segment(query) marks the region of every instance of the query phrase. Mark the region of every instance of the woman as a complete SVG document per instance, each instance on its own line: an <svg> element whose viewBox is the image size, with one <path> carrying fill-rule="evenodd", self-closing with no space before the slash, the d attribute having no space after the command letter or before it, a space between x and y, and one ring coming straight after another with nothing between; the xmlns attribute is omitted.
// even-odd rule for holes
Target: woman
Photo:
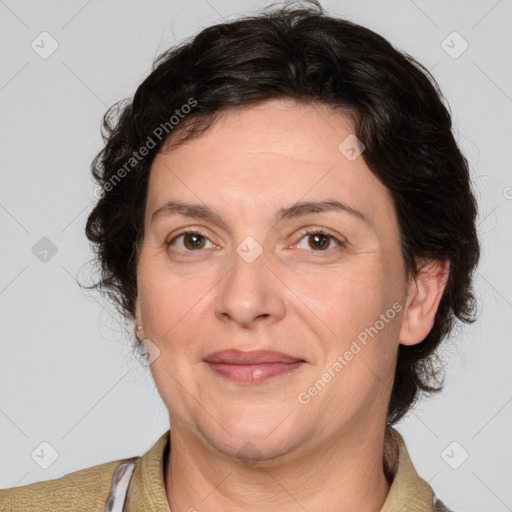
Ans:
<svg viewBox="0 0 512 512"><path fill-rule="evenodd" d="M431 359L455 319L473 320L472 273L480 257L475 225L476 203L470 186L468 166L451 133L451 119L433 79L424 68L369 29L326 15L314 1L310 8L285 8L207 28L190 41L163 54L130 103L119 105L105 114L106 145L93 163L93 174L102 191L85 229L103 267L100 285L133 321L136 337L146 351L154 381L169 412L170 428L146 454L87 468L56 480L0 491L2 510L216 511L319 510L353 511L448 510L414 469L402 438L392 425L405 415L421 392L438 390Z"/></svg>

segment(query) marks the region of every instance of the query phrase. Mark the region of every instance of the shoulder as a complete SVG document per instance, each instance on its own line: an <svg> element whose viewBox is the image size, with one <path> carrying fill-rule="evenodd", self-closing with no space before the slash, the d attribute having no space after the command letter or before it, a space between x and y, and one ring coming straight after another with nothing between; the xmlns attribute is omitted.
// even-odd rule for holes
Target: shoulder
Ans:
<svg viewBox="0 0 512 512"><path fill-rule="evenodd" d="M112 476L116 468L120 463L132 460L133 459L122 459L117 461L113 461L73 472L56 479L34 483L23 486L0 490L0 510L14 512L18 511L37 512L50 510L54 512L74 510L72 511L104 512L107 499L110 491Z"/></svg>

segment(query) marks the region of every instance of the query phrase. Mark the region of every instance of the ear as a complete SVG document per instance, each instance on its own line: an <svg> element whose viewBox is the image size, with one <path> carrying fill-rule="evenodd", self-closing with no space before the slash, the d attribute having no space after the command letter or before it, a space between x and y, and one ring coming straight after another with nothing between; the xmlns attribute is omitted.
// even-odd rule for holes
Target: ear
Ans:
<svg viewBox="0 0 512 512"><path fill-rule="evenodd" d="M447 260L422 260L419 272L409 283L405 310L402 324L399 336L399 342L404 345L414 345L423 341L433 327L435 316L449 277L450 262Z"/></svg>
<svg viewBox="0 0 512 512"><path fill-rule="evenodd" d="M135 323L134 330L136 338L140 341L144 340L145 336L144 335L144 330L143 325L141 320L140 311L139 297L138 294L135 303L135 310L134 319ZM142 326L141 330L137 330L137 326Z"/></svg>

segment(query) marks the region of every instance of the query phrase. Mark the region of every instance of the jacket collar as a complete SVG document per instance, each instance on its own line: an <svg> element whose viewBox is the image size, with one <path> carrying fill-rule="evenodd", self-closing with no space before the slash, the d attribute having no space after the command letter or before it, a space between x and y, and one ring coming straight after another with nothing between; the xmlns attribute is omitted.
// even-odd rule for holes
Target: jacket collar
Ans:
<svg viewBox="0 0 512 512"><path fill-rule="evenodd" d="M390 427L386 431L384 446L384 469L392 483L387 498L380 512L426 512L448 510L440 503L434 508L434 494L430 486L417 473L413 465L402 437L399 432ZM157 441L141 458L132 476L126 506L126 512L135 512L141 510L149 510L161 512L170 512L165 487L165 464L170 448L170 430L166 431Z"/></svg>

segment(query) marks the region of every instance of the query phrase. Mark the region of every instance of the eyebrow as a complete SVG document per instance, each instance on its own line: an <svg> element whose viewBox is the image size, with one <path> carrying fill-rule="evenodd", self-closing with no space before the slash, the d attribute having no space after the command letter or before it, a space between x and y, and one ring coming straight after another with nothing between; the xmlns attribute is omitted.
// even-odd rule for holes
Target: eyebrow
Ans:
<svg viewBox="0 0 512 512"><path fill-rule="evenodd" d="M276 223L286 219L296 218L308 215L314 213L321 213L335 211L349 214L371 226L371 221L360 211L341 202L336 200L328 200L317 202L298 202L289 207L280 209L276 216ZM179 215L192 218L214 221L226 227L226 224L219 214L206 205L181 202L179 201L168 201L154 212L151 217L150 224L162 217L168 217L174 215Z"/></svg>

